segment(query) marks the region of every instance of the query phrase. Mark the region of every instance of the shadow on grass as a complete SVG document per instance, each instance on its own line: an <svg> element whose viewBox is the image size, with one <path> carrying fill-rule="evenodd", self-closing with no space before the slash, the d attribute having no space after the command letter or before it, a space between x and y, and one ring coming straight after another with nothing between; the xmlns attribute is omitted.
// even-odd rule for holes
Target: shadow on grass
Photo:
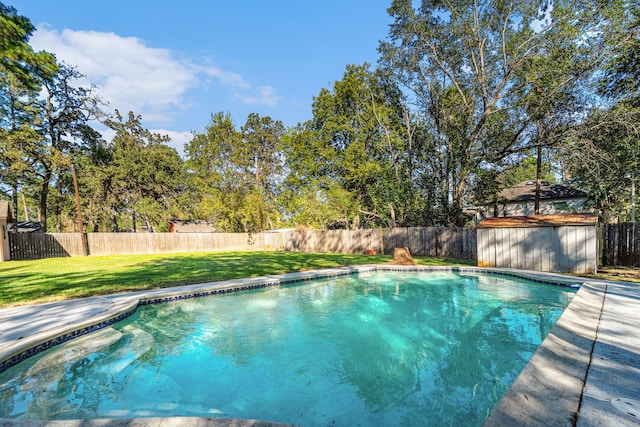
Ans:
<svg viewBox="0 0 640 427"><path fill-rule="evenodd" d="M16 269L0 270L0 306L53 301L141 290L279 274L351 265L378 264L391 261L391 257L382 255L371 256L355 254L284 252L217 252L213 253L188 253L147 256L132 256L123 258L107 257L68 258L57 260L41 260L26 264L16 264ZM468 264L464 261L424 258L416 258L420 265L457 265Z"/></svg>

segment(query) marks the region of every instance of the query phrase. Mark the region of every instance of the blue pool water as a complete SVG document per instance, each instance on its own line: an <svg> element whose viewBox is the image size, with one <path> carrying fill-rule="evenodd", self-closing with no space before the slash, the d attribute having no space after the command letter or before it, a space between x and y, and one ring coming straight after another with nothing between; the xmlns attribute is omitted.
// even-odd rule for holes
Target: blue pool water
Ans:
<svg viewBox="0 0 640 427"><path fill-rule="evenodd" d="M304 426L461 425L480 425L514 380L574 295L573 289L496 276L456 273L405 273L375 272L206 298L141 307L134 316L114 326L66 343L32 358L0 374L0 418L35 419L62 419L167 416L193 416L249 418L292 423Z"/></svg>

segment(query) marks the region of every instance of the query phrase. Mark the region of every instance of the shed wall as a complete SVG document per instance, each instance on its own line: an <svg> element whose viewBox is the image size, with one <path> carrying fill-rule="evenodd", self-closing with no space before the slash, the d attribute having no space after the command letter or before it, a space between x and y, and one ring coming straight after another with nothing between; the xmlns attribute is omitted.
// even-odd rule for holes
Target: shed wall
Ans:
<svg viewBox="0 0 640 427"><path fill-rule="evenodd" d="M7 218L0 218L0 232L2 235L1 237L2 239L0 243L0 262L10 260L10 251L9 242L8 229Z"/></svg>
<svg viewBox="0 0 640 427"><path fill-rule="evenodd" d="M510 228L477 228L478 256L478 266L509 268L550 272L597 273L598 247L597 227L593 225L562 226L529 228L514 227Z"/></svg>

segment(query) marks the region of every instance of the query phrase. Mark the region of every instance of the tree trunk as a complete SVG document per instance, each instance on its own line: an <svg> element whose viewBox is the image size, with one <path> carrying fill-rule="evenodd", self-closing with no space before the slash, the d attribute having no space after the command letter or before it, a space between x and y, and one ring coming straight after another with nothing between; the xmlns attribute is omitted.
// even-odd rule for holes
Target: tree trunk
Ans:
<svg viewBox="0 0 640 427"><path fill-rule="evenodd" d="M39 207L39 214L43 232L47 232L47 201L49 189L49 186L52 174L51 170L48 167L45 171L43 178L42 186L40 194Z"/></svg>
<svg viewBox="0 0 640 427"><path fill-rule="evenodd" d="M396 219L395 210L392 204L389 204L388 206L390 211L391 221L391 227L394 228L396 227Z"/></svg>
<svg viewBox="0 0 640 427"><path fill-rule="evenodd" d="M142 217L145 222L148 232L149 232L153 233L154 231L152 224L151 224L147 215L143 215Z"/></svg>
<svg viewBox="0 0 640 427"><path fill-rule="evenodd" d="M534 207L534 211L535 215L539 215L540 213L541 182L542 160L542 147L539 146L537 149L537 153L536 176L536 185Z"/></svg>
<svg viewBox="0 0 640 427"><path fill-rule="evenodd" d="M62 170L60 170L56 184L55 212L56 218L56 232L61 233L62 231L62 216L61 211L62 187Z"/></svg>
<svg viewBox="0 0 640 427"><path fill-rule="evenodd" d="M541 185L542 163L542 136L543 132L541 120L538 120L537 125L538 134L537 136L538 142L537 152L536 175L536 185L534 207L534 211L535 215L540 215L540 189Z"/></svg>
<svg viewBox="0 0 640 427"><path fill-rule="evenodd" d="M20 192L22 196L23 207L24 215L24 220L25 222L29 222L30 221L30 217L28 211L25 194L24 195L24 190L20 191Z"/></svg>
<svg viewBox="0 0 640 427"><path fill-rule="evenodd" d="M12 187L12 193L13 215L13 232L16 233L18 232L18 205L19 207L18 198L18 193L17 184L13 184Z"/></svg>
<svg viewBox="0 0 640 427"><path fill-rule="evenodd" d="M71 169L73 180L74 189L76 206L77 210L77 219L79 231L80 233L84 233L84 227L81 207L77 177L75 167L72 162Z"/></svg>

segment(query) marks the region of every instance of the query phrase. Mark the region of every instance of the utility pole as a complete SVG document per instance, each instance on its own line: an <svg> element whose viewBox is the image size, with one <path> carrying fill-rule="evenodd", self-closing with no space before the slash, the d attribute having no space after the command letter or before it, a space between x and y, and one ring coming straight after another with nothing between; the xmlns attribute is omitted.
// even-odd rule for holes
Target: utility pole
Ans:
<svg viewBox="0 0 640 427"><path fill-rule="evenodd" d="M631 183L631 221L634 225L636 224L635 203L635 177L632 177L630 173L627 172L625 175L625 178L630 179Z"/></svg>
<svg viewBox="0 0 640 427"><path fill-rule="evenodd" d="M77 210L78 220L79 229L81 234L81 238L84 256L88 255L86 236L84 232L83 218L82 216L78 185L77 180L77 176L74 164L71 161L71 168L72 174L75 193L75 197Z"/></svg>
<svg viewBox="0 0 640 427"><path fill-rule="evenodd" d="M635 206L635 178L632 178L631 181L632 186L631 201L632 222L635 226L636 221Z"/></svg>
<svg viewBox="0 0 640 427"><path fill-rule="evenodd" d="M543 131L541 119L537 119L537 143L538 145L537 150L536 173L536 184L534 204L534 214L539 216L540 212L541 184L542 166L542 141Z"/></svg>

